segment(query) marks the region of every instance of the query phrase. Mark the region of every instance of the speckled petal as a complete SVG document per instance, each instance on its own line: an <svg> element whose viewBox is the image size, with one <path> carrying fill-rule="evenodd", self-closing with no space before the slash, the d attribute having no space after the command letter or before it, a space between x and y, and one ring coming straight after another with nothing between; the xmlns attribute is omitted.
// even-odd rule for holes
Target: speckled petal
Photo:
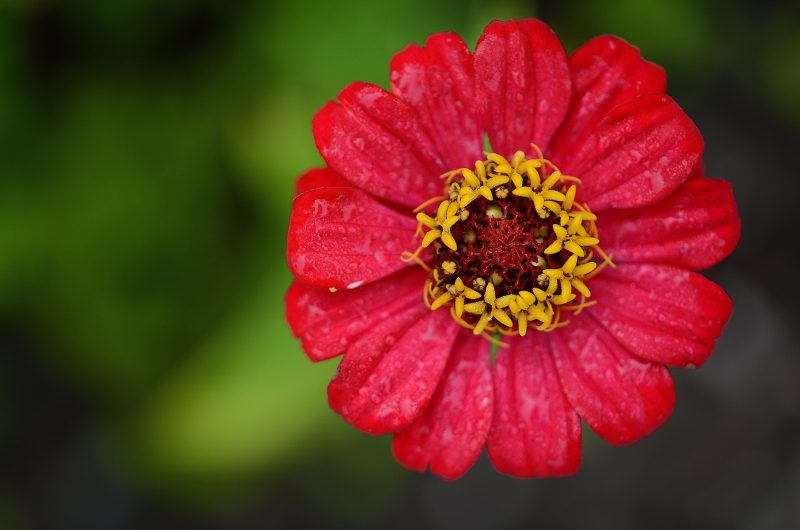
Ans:
<svg viewBox="0 0 800 530"><path fill-rule="evenodd" d="M328 389L329 405L346 420L360 430L373 434L384 434L402 429L410 424L429 402L440 379L456 336L460 329L447 311L431 311L421 303L410 307L408 311L386 320L373 327L348 349Z"/></svg>
<svg viewBox="0 0 800 530"><path fill-rule="evenodd" d="M549 337L557 369L568 399L582 419L601 437L613 444L620 445L629 444L650 433L668 418L674 406L675 398L673 381L667 369L662 365L640 360L632 356L600 325L584 314L565 327L555 331Z"/></svg>
<svg viewBox="0 0 800 530"><path fill-rule="evenodd" d="M687 181L698 179L702 179L706 177L705 169L705 164L701 159L695 166L687 179Z"/></svg>
<svg viewBox="0 0 800 530"><path fill-rule="evenodd" d="M731 184L724 180L696 178L688 181L665 200L644 209L612 211L602 215L598 223L601 228L602 244L605 251L611 254L616 263L635 262L664 263L696 270L710 267L718 263L731 253L739 241L741 226Z"/></svg>
<svg viewBox="0 0 800 530"><path fill-rule="evenodd" d="M490 357L490 343L482 337L477 337L466 332L461 332L431 402L411 425L395 434L393 441L393 453L400 463L414 471L423 471L429 467L432 473L446 479L452 480L461 476L470 468L481 453L492 419L493 395Z"/></svg>
<svg viewBox="0 0 800 530"><path fill-rule="evenodd" d="M414 233L417 223L412 217L403 215L379 203L363 191L350 187L315 189L298 195L294 200L287 238L287 257L290 269L297 278L308 284L321 287L354 288L402 269L406 264L400 260L401 252L415 248Z"/></svg>
<svg viewBox="0 0 800 530"><path fill-rule="evenodd" d="M517 477L542 477L571 475L578 470L581 458L581 425L577 414L566 398L557 374L553 359L543 336L534 334L511 339L509 348L499 349L493 370L495 387L495 413L492 427L487 442L487 449L492 462L498 471Z"/></svg>
<svg viewBox="0 0 800 530"><path fill-rule="evenodd" d="M554 160L569 159L569 156L592 130L594 123L614 107L642 95L664 93L666 86L666 75L661 67L642 58L637 48L615 36L604 35L594 38L579 48L570 56L569 63L573 83L572 99L569 112L553 140L551 151Z"/></svg>
<svg viewBox="0 0 800 530"><path fill-rule="evenodd" d="M665 265L641 264L620 264L616 270L608 268L591 280L592 295L599 303L586 311L599 321L629 351L639 357L661 363L679 366L700 366L707 359L732 312L732 302L721 288L697 273Z"/></svg>
<svg viewBox="0 0 800 530"><path fill-rule="evenodd" d="M298 195L308 191L321 188L340 187L353 187L351 184L333 171L326 167L322 168L314 168L310 169L298 177L296 181L295 194Z"/></svg>
<svg viewBox="0 0 800 530"><path fill-rule="evenodd" d="M399 313L404 313L410 305L422 305L422 289L427 275L420 267L408 267L389 276L355 289L346 289L331 293L328 289L314 287L295 281L289 289L285 298L287 319L293 333L302 340L303 349L312 361L321 361L341 354L367 330L385 320L393 318Z"/></svg>
<svg viewBox="0 0 800 530"><path fill-rule="evenodd" d="M339 102L330 102L317 113L313 121L313 133L319 152L331 168L353 184L375 195L413 208L441 191L441 181L437 177L449 168L437 157L435 146L419 124L414 109L394 95L375 85L359 82L348 85L339 95Z"/></svg>
<svg viewBox="0 0 800 530"><path fill-rule="evenodd" d="M494 21L486 27L477 45L474 58L477 91L484 127L488 134L493 151L508 157L518 150L528 151L532 141L545 151L553 135L567 113L571 95L571 80L566 54L558 38L545 23L533 18L506 22Z"/></svg>
<svg viewBox="0 0 800 530"><path fill-rule="evenodd" d="M580 189L581 201L586 201L595 212L613 209L633 208L652 204L666 197L685 181L701 158L703 150L703 140L695 125L674 101L664 95L647 95L632 100L616 107L595 124L592 132L570 156L559 157L556 162L565 173L581 178L583 183Z"/></svg>
<svg viewBox="0 0 800 530"><path fill-rule="evenodd" d="M410 426L395 434L391 449L399 463L415 471L425 471L429 466L432 473L448 480L454 480L466 473L481 453L492 419L493 393L489 341L465 332L461 332L431 402Z"/></svg>
<svg viewBox="0 0 800 530"><path fill-rule="evenodd" d="M391 65L391 90L415 109L419 121L435 144L439 154L448 168L471 167L475 161L482 158L482 132L475 92L472 57L464 41L455 33L439 33L429 37L424 48L413 44L394 56Z"/></svg>

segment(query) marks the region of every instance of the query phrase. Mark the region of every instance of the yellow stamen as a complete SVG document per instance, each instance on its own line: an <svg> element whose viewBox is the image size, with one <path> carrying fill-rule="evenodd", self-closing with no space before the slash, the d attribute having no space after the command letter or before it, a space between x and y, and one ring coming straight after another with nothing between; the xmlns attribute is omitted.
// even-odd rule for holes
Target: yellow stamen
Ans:
<svg viewBox="0 0 800 530"><path fill-rule="evenodd" d="M445 293L436 298L431 305L431 310L435 310L441 307L452 299L452 295L448 292Z"/></svg>
<svg viewBox="0 0 800 530"><path fill-rule="evenodd" d="M400 259L406 262L414 261L431 273L433 279L427 280L423 292L423 301L432 311L448 305L453 319L461 326L497 344L505 345L495 335L525 336L533 329L548 332L567 325L570 321L562 318L564 310L576 315L595 304L587 282L607 266L616 266L599 245L600 241L596 224L597 217L587 206L576 201L580 179L562 173L557 166L545 158L537 145L531 145L538 158L527 158L525 152L517 151L509 159L496 153L485 153L485 159L476 161L474 168L459 168L440 175L445 182L444 194L432 198L415 209L420 246L413 252L403 252ZM520 292L508 286L520 281L516 275L506 277L504 271L483 271L478 274L473 261L465 261L461 256L473 256L481 236L481 218L502 224L508 215L512 219L505 201L530 201L536 216L531 229L541 253L530 258L527 267L533 266L534 283ZM433 254L433 270L419 255L428 247ZM460 223L471 223L478 218L478 223L459 229ZM593 260L595 254L602 259L599 263ZM435 213L428 213L435 203ZM570 303L579 296L579 303Z"/></svg>
<svg viewBox="0 0 800 530"><path fill-rule="evenodd" d="M423 247L419 246L414 253L407 251L402 252L400 257L401 261L406 263L415 262L428 272L431 272L431 268L419 257L419 253L421 252Z"/></svg>

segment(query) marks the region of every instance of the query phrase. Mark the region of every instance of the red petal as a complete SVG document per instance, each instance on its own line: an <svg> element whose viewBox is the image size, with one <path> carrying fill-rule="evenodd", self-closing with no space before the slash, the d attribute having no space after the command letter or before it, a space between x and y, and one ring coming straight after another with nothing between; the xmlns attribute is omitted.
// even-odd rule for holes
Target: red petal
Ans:
<svg viewBox="0 0 800 530"><path fill-rule="evenodd" d="M403 268L405 264L400 260L401 253L416 246L413 240L416 225L416 221L380 204L363 191L349 187L316 189L298 196L294 200L287 240L287 257L290 268L295 276L302 281L315 286L341 288L354 288Z"/></svg>
<svg viewBox="0 0 800 530"><path fill-rule="evenodd" d="M509 348L499 350L494 367L494 375L496 399L494 420L487 442L487 450L496 470L516 477L536 477L563 476L575 473L580 465L581 453L581 425L577 414L566 398L557 374L552 357L542 336L529 336L512 340Z"/></svg>
<svg viewBox="0 0 800 530"><path fill-rule="evenodd" d="M701 179L705 177L705 164L701 159L695 166L689 176L687 180Z"/></svg>
<svg viewBox="0 0 800 530"><path fill-rule="evenodd" d="M509 156L516 150L528 151L532 141L545 151L551 138L567 113L571 91L571 82L566 54L559 40L549 27L539 20L527 19L507 22L494 21L488 25L478 43L474 58L477 91L484 127L487 131L493 151Z"/></svg>
<svg viewBox="0 0 800 530"><path fill-rule="evenodd" d="M471 467L480 454L491 424L493 395L490 361L490 343L483 338L462 332L455 345L438 387L429 405L409 427L395 434L393 442L393 453L400 463L414 471L424 471L429 465L432 473L450 480L460 477Z"/></svg>
<svg viewBox="0 0 800 530"><path fill-rule="evenodd" d="M422 305L422 291L426 275L425 271L417 267L408 267L392 275L356 289L331 292L326 289L311 287L299 282L294 282L285 296L287 319L294 335L302 339L303 348L312 361L321 361L338 355L367 330L384 320L392 318L398 313L404 313L411 304Z"/></svg>
<svg viewBox="0 0 800 530"><path fill-rule="evenodd" d="M639 54L639 50L618 37L610 36L600 36L589 41L572 54L569 60L573 86L570 110L553 141L552 153L555 160L572 152L591 131L595 122L614 107L644 94L664 93L666 86L666 78L663 68L645 60Z"/></svg>
<svg viewBox="0 0 800 530"><path fill-rule="evenodd" d="M666 265L628 264L620 266L615 270L607 268L589 282L593 297L599 302L588 311L602 324L631 352L640 357L661 363L679 366L699 366L707 359L732 311L732 302L720 287L698 274Z"/></svg>
<svg viewBox="0 0 800 530"><path fill-rule="evenodd" d="M550 336L551 345L559 375L569 400L586 423L600 436L613 444L621 445L631 443L650 433L669 416L674 406L675 397L672 378L665 366L641 361L633 357L604 329L590 318L581 316L573 319L571 323Z"/></svg>
<svg viewBox="0 0 800 530"><path fill-rule="evenodd" d="M437 177L447 169L435 156L435 147L418 123L414 110L399 98L374 85L357 82L349 85L339 95L340 103L330 102L315 115L313 122L313 132L318 149L330 167L355 185L375 195L406 205L414 207L442 191L442 181Z"/></svg>
<svg viewBox="0 0 800 530"><path fill-rule="evenodd" d="M674 101L664 95L646 95L617 106L597 123L593 131L566 162L558 161L565 173L580 177L583 181L580 191L581 200L587 201L595 211L620 208L631 208L651 204L665 197L686 180L702 156L703 140L695 125Z"/></svg>
<svg viewBox="0 0 800 530"><path fill-rule="evenodd" d="M665 200L643 209L614 211L601 215L601 233L603 248L612 255L615 262L653 262L666 263L689 269L702 269L715 265L731 253L739 240L741 224L731 186L727 181L712 179L694 179L687 182Z"/></svg>
<svg viewBox="0 0 800 530"><path fill-rule="evenodd" d="M414 108L420 123L436 145L438 152L448 168L470 167L478 159L482 159L482 131L480 126L478 107L475 94L472 58L466 45L460 37L453 33L440 33L429 37L424 48L413 44L394 56L391 65L391 90Z"/></svg>
<svg viewBox="0 0 800 530"><path fill-rule="evenodd" d="M349 348L328 388L329 405L357 428L372 434L383 434L399 430L410 424L428 403L440 378L459 327L455 324L447 311L431 311L422 304L413 307L407 312L386 320L375 326Z"/></svg>
<svg viewBox="0 0 800 530"><path fill-rule="evenodd" d="M296 182L296 195L319 188L338 187L352 187L352 185L337 174L328 168L312 168L299 176Z"/></svg>

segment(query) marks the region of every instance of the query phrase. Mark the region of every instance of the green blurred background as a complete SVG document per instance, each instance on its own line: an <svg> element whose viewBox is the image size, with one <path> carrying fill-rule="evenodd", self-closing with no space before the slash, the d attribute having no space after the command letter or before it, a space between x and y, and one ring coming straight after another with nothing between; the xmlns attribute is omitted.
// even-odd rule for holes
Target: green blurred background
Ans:
<svg viewBox="0 0 800 530"><path fill-rule="evenodd" d="M606 0L547 2L452 0L239 2L127 0L0 0L0 459L0 528L410 528L575 527L590 521L594 528L669 526L734 527L796 521L800 487L796 341L791 325L797 288L762 272L789 268L791 249L780 249L774 227L789 212L798 189L796 147L800 134L800 11L795 3L673 0ZM327 408L325 386L337 362L312 365L284 324L282 296L291 281L283 253L295 175L320 162L309 127L312 114L351 80L366 80L386 86L392 53L437 31L458 31L472 47L490 19L541 16L558 31L569 51L600 32L618 34L641 48L644 56L667 67L671 93L698 122L706 137L709 173L734 181L745 222L743 244L729 263L711 274L733 294L746 335L725 336L714 359L699 373L677 373L678 407L671 421L654 436L627 450L611 449L586 432L584 470L574 480L521 482L496 476L484 460L456 485L406 472L390 457L388 437L372 438L354 431ZM767 174L785 186L758 193ZM641 485L656 480L666 493ZM754 354L780 356L756 363ZM768 361L770 373L752 370Z"/></svg>

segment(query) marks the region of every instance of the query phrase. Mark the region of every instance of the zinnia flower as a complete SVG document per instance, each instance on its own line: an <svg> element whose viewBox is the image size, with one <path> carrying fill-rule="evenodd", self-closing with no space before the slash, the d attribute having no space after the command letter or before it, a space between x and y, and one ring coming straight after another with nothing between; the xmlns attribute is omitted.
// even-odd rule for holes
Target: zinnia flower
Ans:
<svg viewBox="0 0 800 530"><path fill-rule="evenodd" d="M288 322L313 362L345 354L328 389L329 405L356 428L371 434L393 433L393 454L403 466L453 480L468 470L485 447L496 470L518 477L562 476L577 472L581 456L581 419L606 441L623 446L649 434L670 415L676 398L668 366L698 367L707 359L733 308L723 289L695 272L717 263L734 250L741 226L729 183L703 177L703 140L695 125L665 92L665 71L640 57L637 49L612 35L594 38L568 57L556 36L544 23L532 19L489 23L472 54L458 34L433 34L422 47L411 44L391 61L391 92L368 83L351 83L312 120L315 142L328 167L308 171L298 179L288 235L288 263L296 278L286 296Z"/></svg>

